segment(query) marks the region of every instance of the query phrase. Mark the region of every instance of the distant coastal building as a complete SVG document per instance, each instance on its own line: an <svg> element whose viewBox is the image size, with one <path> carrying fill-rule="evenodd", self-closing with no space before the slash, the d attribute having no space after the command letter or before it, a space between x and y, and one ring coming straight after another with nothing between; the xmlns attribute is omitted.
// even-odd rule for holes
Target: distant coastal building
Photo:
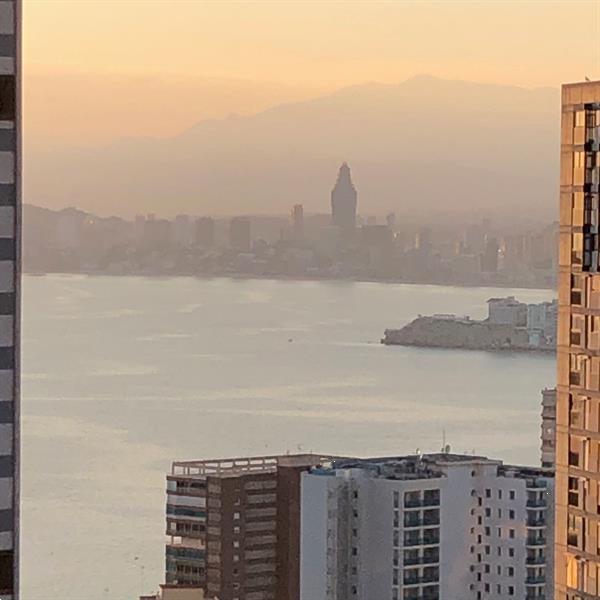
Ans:
<svg viewBox="0 0 600 600"><path fill-rule="evenodd" d="M517 299L513 296L502 298L492 298L487 301L488 307L488 321L493 324L502 325L511 325L517 327L525 326L527 322L527 305L516 300Z"/></svg>
<svg viewBox="0 0 600 600"><path fill-rule="evenodd" d="M342 461L336 461L330 466L318 467L302 475L301 526L301 600L377 600L386 598L393 600L476 600L485 598L552 599L553 573L553 473L547 470L508 466L488 458L447 454Z"/></svg>
<svg viewBox="0 0 600 600"><path fill-rule="evenodd" d="M542 414L541 437L541 463L543 468L554 468L556 457L556 406L557 392L556 388L552 388L542 390Z"/></svg>
<svg viewBox="0 0 600 600"><path fill-rule="evenodd" d="M340 167L336 183L331 193L332 224L338 227L344 231L353 231L356 226L357 202L357 191L352 181L350 169L345 161Z"/></svg>
<svg viewBox="0 0 600 600"><path fill-rule="evenodd" d="M544 302L537 304L531 304L527 305L527 330L529 338L529 342L531 346L549 345L556 345L557 340L558 300L554 300L551 302Z"/></svg>
<svg viewBox="0 0 600 600"><path fill-rule="evenodd" d="M551 352L556 351L557 319L557 301L528 305L517 300L512 296L504 298L492 298L488 300L488 319L478 320L446 314L442 315L420 316L400 329L386 329L382 340L383 344L482 350L529 350Z"/></svg>

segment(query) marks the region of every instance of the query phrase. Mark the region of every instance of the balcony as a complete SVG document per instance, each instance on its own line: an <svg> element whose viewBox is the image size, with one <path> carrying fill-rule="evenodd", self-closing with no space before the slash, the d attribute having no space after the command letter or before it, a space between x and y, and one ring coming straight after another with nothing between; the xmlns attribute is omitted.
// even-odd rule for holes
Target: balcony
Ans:
<svg viewBox="0 0 600 600"><path fill-rule="evenodd" d="M439 583L439 573L434 574L419 576L405 576L403 579L403 585L405 586L426 584L435 583Z"/></svg>
<svg viewBox="0 0 600 600"><path fill-rule="evenodd" d="M534 586L543 585L547 582L545 576L536 576L534 577L527 577L525 583L530 586Z"/></svg>
<svg viewBox="0 0 600 600"><path fill-rule="evenodd" d="M538 566L545 565L547 560L545 556L532 556L526 558L526 564L529 566Z"/></svg>
<svg viewBox="0 0 600 600"><path fill-rule="evenodd" d="M425 537L413 538L406 538L404 541L404 547L426 546L429 545L439 545L439 536L423 536Z"/></svg>
<svg viewBox="0 0 600 600"><path fill-rule="evenodd" d="M410 509L419 508L423 508L440 507L440 494L433 494L420 498L406 497L404 500L404 508Z"/></svg>
<svg viewBox="0 0 600 600"><path fill-rule="evenodd" d="M541 537L535 537L527 538L526 542L526 546L532 547L536 547L545 546L547 543L547 539L543 536L539 536Z"/></svg>
<svg viewBox="0 0 600 600"><path fill-rule="evenodd" d="M526 524L527 528L534 528L545 527L547 524L545 518L528 518Z"/></svg>
<svg viewBox="0 0 600 600"><path fill-rule="evenodd" d="M527 508L532 509L530 508L540 509L547 508L547 502L546 498L542 497L543 498L532 499L528 499L526 505Z"/></svg>
<svg viewBox="0 0 600 600"><path fill-rule="evenodd" d="M431 564L435 564L439 563L439 554L434 555L426 555L418 557L404 558L403 563L404 567L413 566L426 565Z"/></svg>
<svg viewBox="0 0 600 600"><path fill-rule="evenodd" d="M409 528L434 527L440 525L440 519L439 514L435 516L411 517L417 513L406 513L404 520L404 528Z"/></svg>

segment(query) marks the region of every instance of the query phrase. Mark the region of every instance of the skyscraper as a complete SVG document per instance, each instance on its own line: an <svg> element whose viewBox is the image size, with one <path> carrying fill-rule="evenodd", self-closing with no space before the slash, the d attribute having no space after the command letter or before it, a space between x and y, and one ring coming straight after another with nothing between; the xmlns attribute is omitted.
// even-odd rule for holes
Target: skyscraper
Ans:
<svg viewBox="0 0 600 600"><path fill-rule="evenodd" d="M0 597L4 600L18 598L19 468L19 345L20 239L21 218L20 197L20 140L21 128L20 105L20 26L21 4L19 0L1 0L0 5Z"/></svg>
<svg viewBox="0 0 600 600"><path fill-rule="evenodd" d="M589 600L600 596L600 276L599 251L600 113L600 81L563 85L562 97L559 280L558 372L556 427L556 577L555 600Z"/></svg>
<svg viewBox="0 0 600 600"><path fill-rule="evenodd" d="M304 218L303 205L299 204L295 204L292 209L291 212L292 237L294 241L301 241L304 237Z"/></svg>
<svg viewBox="0 0 600 600"><path fill-rule="evenodd" d="M345 162L341 165L336 182L331 194L332 224L346 231L354 230L356 223L357 201L357 192L352 181L350 169L347 163Z"/></svg>

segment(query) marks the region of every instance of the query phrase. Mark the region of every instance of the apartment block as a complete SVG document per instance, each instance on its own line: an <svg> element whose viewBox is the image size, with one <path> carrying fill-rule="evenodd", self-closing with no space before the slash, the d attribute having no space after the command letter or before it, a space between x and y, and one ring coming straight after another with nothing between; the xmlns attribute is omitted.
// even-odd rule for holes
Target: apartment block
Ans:
<svg viewBox="0 0 600 600"><path fill-rule="evenodd" d="M302 474L301 533L301 600L482 600L486 599L550 600L553 596L553 516L554 480L551 470L507 466L488 458L447 454L336 461Z"/></svg>
<svg viewBox="0 0 600 600"><path fill-rule="evenodd" d="M558 364L556 426L556 600L590 600L600 598L600 259L600 210L599 206L600 162L600 81L563 85L562 92L560 201Z"/></svg>
<svg viewBox="0 0 600 600"><path fill-rule="evenodd" d="M302 472L331 459L308 454L205 461L175 462L167 479L167 501L166 518L168 542L166 548L166 584L172 587L202 588L208 600L299 600L300 512L300 477Z"/></svg>

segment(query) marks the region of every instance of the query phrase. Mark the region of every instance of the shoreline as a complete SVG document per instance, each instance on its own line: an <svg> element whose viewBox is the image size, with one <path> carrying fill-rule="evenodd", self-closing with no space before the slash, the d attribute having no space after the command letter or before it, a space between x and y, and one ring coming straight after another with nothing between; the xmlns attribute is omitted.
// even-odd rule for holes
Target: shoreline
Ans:
<svg viewBox="0 0 600 600"><path fill-rule="evenodd" d="M503 282L460 283L454 282L439 282L396 279L384 279L364 277L347 277L343 278L291 275L264 275L233 273L221 273L217 274L195 273L116 273L85 271L33 271L23 270L22 275L34 277L55 276L77 276L117 278L124 277L133 277L151 279L164 279L191 278L203 280L217 279L282 281L289 282L295 281L303 282L344 283L371 283L401 285L414 285L438 287L463 288L489 288L557 291L557 287L527 285Z"/></svg>

